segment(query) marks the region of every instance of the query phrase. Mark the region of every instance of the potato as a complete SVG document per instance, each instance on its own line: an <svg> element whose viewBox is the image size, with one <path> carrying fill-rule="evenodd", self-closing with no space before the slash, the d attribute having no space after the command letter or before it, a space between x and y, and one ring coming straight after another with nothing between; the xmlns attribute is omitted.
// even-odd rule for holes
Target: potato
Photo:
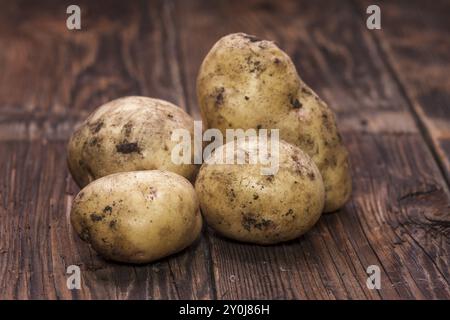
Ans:
<svg viewBox="0 0 450 320"><path fill-rule="evenodd" d="M198 200L193 187L186 179L172 172L156 170L124 172L106 176L94 181L80 191L74 200L71 213L71 223L80 237L87 242L100 254L108 259L122 262L137 263L147 263L175 253L187 247L199 236L202 226L202 219L199 208Z"/></svg>
<svg viewBox="0 0 450 320"><path fill-rule="evenodd" d="M301 80L291 59L271 41L262 40L246 34L239 33L225 36L215 44L202 63L197 80L197 94L204 125L210 128L217 128L224 132L228 128L278 128L282 139L301 148L310 156L319 168L325 184L326 198L324 211L328 212L338 210L349 198L352 190L348 156L337 129L334 114L320 98Z"/></svg>
<svg viewBox="0 0 450 320"><path fill-rule="evenodd" d="M188 129L193 138L194 120L180 108L166 101L144 97L130 96L111 101L103 105L93 112L88 118L71 136L68 146L68 166L77 184L82 187L94 180L112 173L141 170L147 170L158 169L171 171L181 175L193 181L198 168L195 164L174 164L171 159L172 148L179 142L170 140L173 129Z"/></svg>
<svg viewBox="0 0 450 320"><path fill-rule="evenodd" d="M297 238L311 228L319 218L323 209L325 197L323 181L320 173L314 162L301 149L285 142L280 140L278 156L279 169L274 175L261 175L261 169L264 165L260 163L252 164L246 159L245 164L217 164L220 155L232 142L223 145L216 149L208 160L201 167L195 185L203 215L209 225L219 233L232 239L259 244L273 244ZM234 155L239 149L247 152L260 149L256 138L252 139L239 139L234 150Z"/></svg>

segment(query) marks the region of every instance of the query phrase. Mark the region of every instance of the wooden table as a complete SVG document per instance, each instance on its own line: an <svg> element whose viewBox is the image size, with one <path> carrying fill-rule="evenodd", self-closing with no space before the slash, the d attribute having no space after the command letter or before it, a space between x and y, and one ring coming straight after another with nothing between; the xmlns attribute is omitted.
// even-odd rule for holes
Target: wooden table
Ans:
<svg viewBox="0 0 450 320"><path fill-rule="evenodd" d="M450 26L448 1L377 1L382 11L382 30L367 30L365 9L374 1L192 1L156 2L98 1L76 1L82 9L82 31L69 31L66 27L66 7L73 2L38 1L1 1L0 13L0 299L234 299L238 298L309 299L450 299L449 237L450 233ZM144 266L133 266L106 262L75 235L67 220L72 201L78 190L67 170L65 148L67 140L74 127L99 105L114 98L127 95L145 95L169 100L185 109L198 119L199 115L195 94L195 79L201 61L212 45L223 35L239 31L274 40L292 57L303 79L328 102L337 114L344 141L350 152L353 170L354 190L352 200L338 213L324 215L314 229L298 240L276 246L266 247L237 243L219 237L209 230L190 248L172 257ZM82 290L68 290L66 268L70 265L81 266ZM381 290L369 290L366 285L368 265L379 265L381 272Z"/></svg>

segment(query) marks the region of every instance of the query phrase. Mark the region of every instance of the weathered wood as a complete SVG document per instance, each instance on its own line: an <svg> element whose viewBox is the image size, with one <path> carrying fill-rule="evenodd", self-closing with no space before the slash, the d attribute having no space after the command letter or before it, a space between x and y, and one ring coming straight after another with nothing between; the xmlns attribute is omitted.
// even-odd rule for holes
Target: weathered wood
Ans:
<svg viewBox="0 0 450 320"><path fill-rule="evenodd" d="M365 28L364 2L342 1L137 1L79 1L83 14L83 31L68 31L65 26L65 6L51 1L2 3L0 15L0 175L5 178L0 180L0 298L100 299L243 298L341 299L450 298L449 247L450 198L448 189L435 158L446 168L446 137L450 123L446 109L448 54L444 49L448 25L444 18L445 2L415 14L419 3L382 3L384 30L374 34ZM65 166L65 143L73 128L101 103L125 95L140 94L162 98L180 105L198 119L199 114L195 93L195 81L201 61L215 41L223 35L238 30L274 40L293 57L301 75L336 111L344 140L349 149L353 166L354 191L352 199L340 212L323 216L315 228L298 240L276 246L264 247L233 242L220 237L207 229L195 245L174 256L149 265L135 266L106 262L75 235L68 221L71 203L78 190ZM78 264L82 271L82 291L69 291L66 286L66 266ZM368 290L366 268L373 264L380 265L382 290ZM425 42L432 50L420 47Z"/></svg>
<svg viewBox="0 0 450 320"><path fill-rule="evenodd" d="M11 2L1 11L0 44L0 65L3 73L0 79L0 148L3 155L0 159L2 174L0 220L0 298L71 298L120 299L132 298L145 299L194 298L205 299L214 297L210 276L210 262L207 242L203 237L191 248L171 258L146 266L133 266L110 263L103 260L75 235L68 221L71 203L78 190L68 172L65 157L65 142L76 123L85 118L89 112L105 101L125 95L139 94L160 97L185 107L176 58L175 40L168 16L159 14L167 9L163 3L134 2L129 5L119 1L111 2L85 1L80 3L83 11L83 31L69 32L65 25L65 5L50 1L38 3L27 2L26 6ZM81 266L82 275L82 290L69 291L66 285L66 267L73 264Z"/></svg>
<svg viewBox="0 0 450 320"><path fill-rule="evenodd" d="M297 241L276 247L261 247L235 243L210 235L217 294L218 298L321 298L339 299L350 298L445 298L450 296L448 268L448 216L449 194L439 170L411 114L401 89L381 56L376 43L365 28L365 20L358 15L351 3L328 1L305 1L285 2L251 1L221 2L213 8L205 1L178 1L176 8L183 61L190 61L183 66L190 79L194 79L202 59L217 39L228 33L241 31L274 40L291 55L305 81L321 94L338 114L342 133L350 151L353 164L354 194L350 203L336 214L324 216L313 230ZM367 289L365 282L367 277L366 268L372 264L380 265L383 274L382 289L378 292ZM189 84L189 103L195 105L195 85ZM195 17L184 15L190 11Z"/></svg>
<svg viewBox="0 0 450 320"><path fill-rule="evenodd" d="M432 147L449 183L450 183L450 97L449 93L450 83L449 75L450 71L450 21L447 16L450 11L450 3L446 1L433 1L432 5L422 1L386 1L381 4L382 16L382 32L375 32L374 34L388 63L392 66L393 71L409 102L429 142ZM358 1L358 8L367 7L369 1Z"/></svg>

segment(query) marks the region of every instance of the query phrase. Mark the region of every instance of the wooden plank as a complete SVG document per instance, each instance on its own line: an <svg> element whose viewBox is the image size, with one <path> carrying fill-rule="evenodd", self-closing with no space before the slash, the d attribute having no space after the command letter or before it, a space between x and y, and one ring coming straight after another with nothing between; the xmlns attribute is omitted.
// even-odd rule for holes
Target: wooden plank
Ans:
<svg viewBox="0 0 450 320"><path fill-rule="evenodd" d="M401 85L380 54L379 45L365 28L365 22L351 4L322 1L315 2L219 1L139 2L129 6L122 2L80 2L86 13L86 30L73 34L65 29L65 7L49 1L23 6L11 2L0 13L0 67L0 152L0 172L4 178L0 184L0 298L112 298L215 298L243 298L308 298L331 299L356 298L449 298L448 234L449 212L449 195L447 187L411 113ZM231 242L208 232L191 248L171 258L146 266L136 267L105 262L75 236L67 220L71 202L77 190L66 169L64 154L65 141L75 125L100 103L122 95L141 94L160 97L179 104L198 118L195 95L195 77L202 58L222 34L243 31L274 39L292 56L304 79L326 99L338 113L344 139L351 153L355 189L352 201L337 214L324 216L312 231L300 239L279 246L261 247ZM66 290L66 267L72 264L80 265L82 272L82 291ZM365 268L372 263L382 267L382 290L367 290Z"/></svg>
<svg viewBox="0 0 450 320"><path fill-rule="evenodd" d="M0 79L0 148L1 152L0 167L3 178L0 187L1 204L0 213L0 299L52 298L71 299L75 298L116 299L136 298L141 299L207 299L215 297L210 279L209 245L203 237L188 250L162 261L144 266L134 266L110 263L103 260L75 235L68 221L71 203L78 190L68 173L65 157L65 142L76 123L85 118L89 112L102 103L122 95L141 94L163 98L185 107L179 72L176 68L173 32L168 25L168 17L159 14L166 6L162 3L133 2L131 6L120 1L81 1L83 31L67 32L65 25L65 6L51 1L36 3L28 2L23 7L11 2L1 11L0 24L0 65L2 72ZM66 267L73 264L81 267L82 289L71 291L66 288Z"/></svg>
<svg viewBox="0 0 450 320"><path fill-rule="evenodd" d="M168 11L168 5L163 2L132 1L129 5L121 1L80 1L79 5L82 9L82 31L68 31L65 22L67 17L65 4L48 1L37 3L30 2L22 6L12 2L0 12L0 45L3 49L0 59L1 74L0 79L0 140L46 139L63 140L69 136L75 124L86 118L89 113L100 105L112 99L128 95L144 95L165 99L186 109L185 101L174 44L175 36Z"/></svg>
<svg viewBox="0 0 450 320"><path fill-rule="evenodd" d="M450 81L448 76L450 72L450 41L448 36L450 32L450 23L448 16L450 5L449 1L433 1L432 5L422 1L402 1L385 1L381 3L382 21L382 31L373 33L379 42L382 51L401 85L422 128L439 161L449 184L450 175ZM357 1L357 5L363 13L363 8L367 7L370 1Z"/></svg>
<svg viewBox="0 0 450 320"><path fill-rule="evenodd" d="M448 223L449 193L440 171L418 128L401 89L380 54L377 44L365 29L365 24L349 2L320 1L271 2L257 1L221 1L214 6L208 1L177 1L176 6L176 19L184 71L189 79L195 79L197 71L204 56L219 37L228 33L241 31L274 40L292 56L303 78L329 102L338 115L343 138L349 148L353 165L354 191L352 200L339 213L323 216L317 226L298 241L274 247L264 247L234 243L211 234L208 239L211 243L217 298L323 298L334 299L357 298L449 298ZM366 288L366 268L373 264L380 266L382 273L382 288L378 292ZM194 83L188 83L188 104L196 105Z"/></svg>
<svg viewBox="0 0 450 320"><path fill-rule="evenodd" d="M68 219L71 203L78 189L74 184L67 170L64 154L66 144L62 142L4 142L0 143L0 151L8 156L0 158L0 166L3 179L0 188L2 203L0 210L0 276L1 298L52 298L70 299L75 298L116 299L133 298L144 299L163 298L211 298L211 293L208 268L208 245L205 239L201 239L189 249L169 259L145 266L133 266L110 263L103 260L74 234ZM66 268L70 265L77 265L81 267L82 282L82 290L69 291L66 286Z"/></svg>

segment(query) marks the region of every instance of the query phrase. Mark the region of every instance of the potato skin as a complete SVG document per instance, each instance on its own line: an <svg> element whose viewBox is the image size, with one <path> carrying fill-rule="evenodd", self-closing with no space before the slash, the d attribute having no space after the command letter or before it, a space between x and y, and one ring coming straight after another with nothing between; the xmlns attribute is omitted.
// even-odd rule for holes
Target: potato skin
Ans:
<svg viewBox="0 0 450 320"><path fill-rule="evenodd" d="M285 142L280 140L279 155L279 168L277 173L273 175L261 175L261 164L218 164L204 163L201 167L195 185L203 215L209 225L219 233L229 238L241 241L266 245L291 240L298 237L310 229L317 221L321 215L324 204L324 187L320 172L314 163L301 149ZM244 140L238 140L238 148L257 148L257 143L255 139L248 139L248 146L242 144ZM216 158L221 149L226 148L229 143L220 147L212 154L211 159Z"/></svg>
<svg viewBox="0 0 450 320"><path fill-rule="evenodd" d="M271 41L261 40L243 33L226 35L216 43L204 59L200 69L197 81L197 94L203 121L208 128L217 128L224 132L228 128L279 128L281 139L299 147L311 157L319 168L325 184L326 198L324 212L334 211L343 206L350 196L352 187L348 154L341 140L336 124L334 114L322 100L301 80L291 59Z"/></svg>
<svg viewBox="0 0 450 320"><path fill-rule="evenodd" d="M194 181L198 167L193 164L187 164L177 165L172 162L171 157L172 148L176 145L177 141L171 141L171 134L174 129L184 128L190 131L193 138L193 119L180 108L166 101L146 97L130 96L111 101L101 106L92 113L71 136L67 149L69 169L78 185L82 187L94 180L112 173L141 170L149 170L156 169L172 171Z"/></svg>
<svg viewBox="0 0 450 320"><path fill-rule="evenodd" d="M126 172L109 175L96 180L81 190L74 200L71 213L71 222L78 235L87 242L100 254L110 260L132 263L147 263L175 253L190 245L200 234L202 226L202 218L200 212L198 200L193 187L188 180L172 172L155 170L144 171Z"/></svg>

